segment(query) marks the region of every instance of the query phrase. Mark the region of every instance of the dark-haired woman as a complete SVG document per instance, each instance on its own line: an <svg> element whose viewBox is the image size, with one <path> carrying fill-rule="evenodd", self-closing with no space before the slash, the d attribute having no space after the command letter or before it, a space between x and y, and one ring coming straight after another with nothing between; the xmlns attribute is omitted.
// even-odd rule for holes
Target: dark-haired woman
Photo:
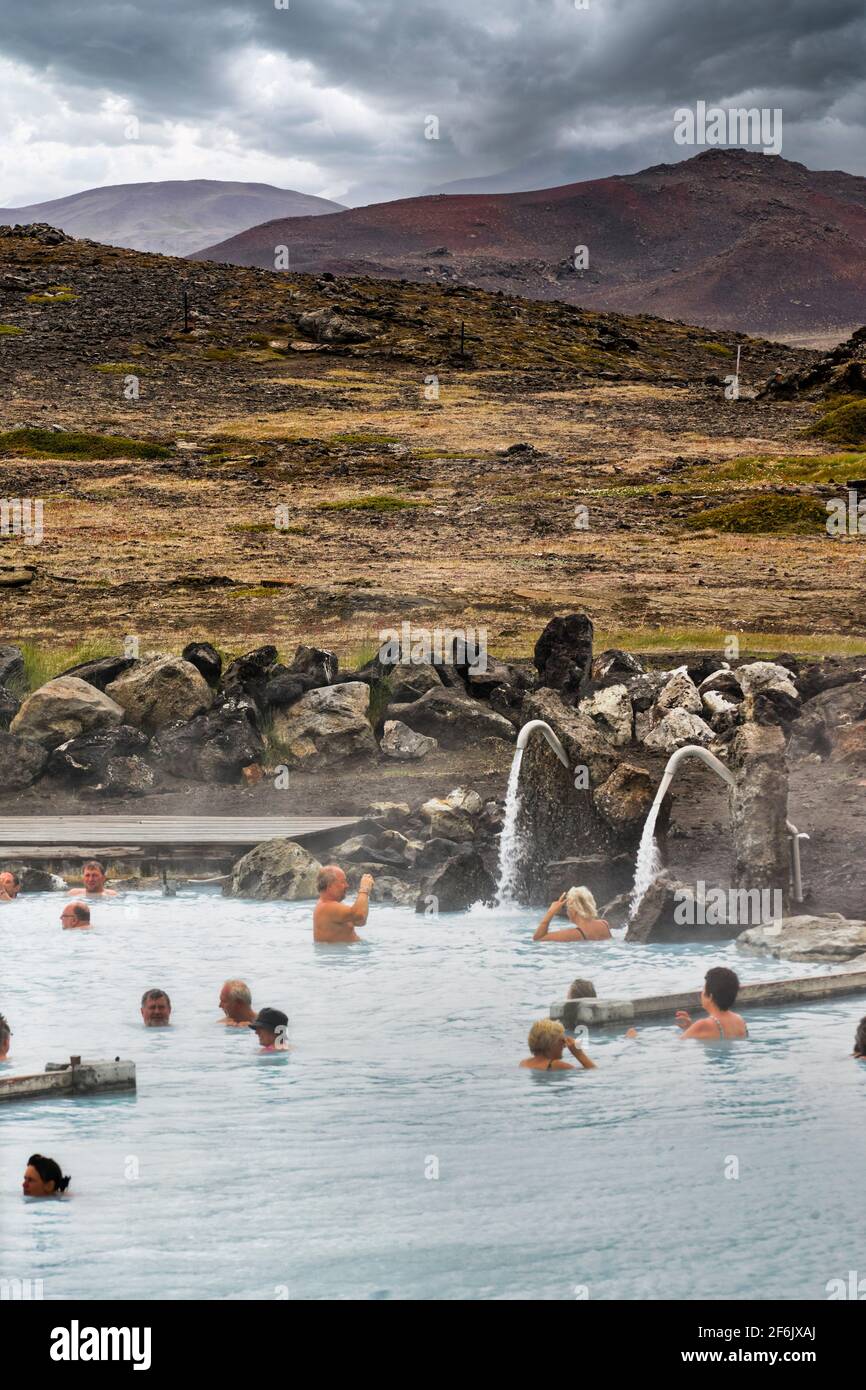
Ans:
<svg viewBox="0 0 866 1390"><path fill-rule="evenodd" d="M34 1154L29 1157L22 1184L23 1195L27 1197L47 1197L58 1196L65 1193L71 1181L70 1177L63 1175L59 1166L54 1160L39 1154Z"/></svg>
<svg viewBox="0 0 866 1390"><path fill-rule="evenodd" d="M686 1011L677 1011L676 1022L683 1031L680 1035L682 1039L692 1038L705 1041L731 1040L749 1037L747 1027L742 1017L731 1011L739 990L739 979L735 972L725 967L714 967L707 972L701 996L701 1004L709 1017L693 1021Z"/></svg>
<svg viewBox="0 0 866 1390"><path fill-rule="evenodd" d="M858 1024L855 1036L853 1055L856 1059L862 1060L866 1060L866 1016L864 1016Z"/></svg>

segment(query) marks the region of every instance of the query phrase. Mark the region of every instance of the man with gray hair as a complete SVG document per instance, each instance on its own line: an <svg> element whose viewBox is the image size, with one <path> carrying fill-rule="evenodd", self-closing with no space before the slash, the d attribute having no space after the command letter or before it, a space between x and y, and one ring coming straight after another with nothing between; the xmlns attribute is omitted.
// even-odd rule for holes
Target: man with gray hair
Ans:
<svg viewBox="0 0 866 1390"><path fill-rule="evenodd" d="M152 988L145 991L141 1000L141 1014L145 1027L161 1027L170 1025L171 1013L171 1000L164 990L157 988Z"/></svg>
<svg viewBox="0 0 866 1390"><path fill-rule="evenodd" d="M342 902L348 891L348 882L344 871L336 865L327 865L320 870L317 881L319 897L313 914L314 942L332 944L352 943L362 941L354 929L366 923L369 907L369 894L374 882L372 875L364 874L361 878L355 902L349 905Z"/></svg>
<svg viewBox="0 0 866 1390"><path fill-rule="evenodd" d="M247 984L239 979L229 979L223 984L219 998L219 1005L225 1016L219 1023L229 1027L246 1028L257 1020L258 1014L251 1006L251 992Z"/></svg>

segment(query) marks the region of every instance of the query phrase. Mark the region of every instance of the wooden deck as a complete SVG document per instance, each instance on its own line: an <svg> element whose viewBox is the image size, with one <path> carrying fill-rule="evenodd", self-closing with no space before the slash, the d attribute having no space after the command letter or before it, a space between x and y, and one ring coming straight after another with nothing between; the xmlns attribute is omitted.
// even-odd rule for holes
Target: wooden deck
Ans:
<svg viewBox="0 0 866 1390"><path fill-rule="evenodd" d="M157 848L170 850L209 846L216 848L250 847L272 838L288 838L299 842L358 824L362 817L288 816L284 817L127 816L65 816L0 818L0 849L9 858L17 852L34 857L46 857L50 854L77 855L110 849L120 853L138 853Z"/></svg>

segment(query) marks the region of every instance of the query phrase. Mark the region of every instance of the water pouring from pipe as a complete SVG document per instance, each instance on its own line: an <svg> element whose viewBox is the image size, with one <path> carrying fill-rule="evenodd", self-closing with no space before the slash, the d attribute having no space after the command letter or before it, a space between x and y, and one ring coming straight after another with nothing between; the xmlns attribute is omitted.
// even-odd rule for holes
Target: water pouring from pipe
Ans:
<svg viewBox="0 0 866 1390"><path fill-rule="evenodd" d="M556 754L561 763L570 771L570 764L561 742L551 727L543 720L531 720L524 725L519 734L506 792L503 826L500 838L497 878L496 905L501 906L513 902L519 879L523 848L518 827L520 804L520 776L523 753L532 734L537 731L541 733Z"/></svg>

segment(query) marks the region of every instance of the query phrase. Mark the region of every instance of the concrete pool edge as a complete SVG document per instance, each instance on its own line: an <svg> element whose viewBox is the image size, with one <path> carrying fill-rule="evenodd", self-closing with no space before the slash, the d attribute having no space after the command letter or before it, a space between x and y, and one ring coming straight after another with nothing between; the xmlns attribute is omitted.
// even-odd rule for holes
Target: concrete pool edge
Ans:
<svg viewBox="0 0 866 1390"><path fill-rule="evenodd" d="M602 1000L596 998L556 1001L550 1005L550 1018L561 1021L567 1029L582 1025L604 1026L667 1017L672 1023L676 1010L700 1008L700 990L671 994L646 996L632 1000ZM849 995L866 994L866 970L754 983L741 986L737 998L737 1006L761 1007L818 1002Z"/></svg>

